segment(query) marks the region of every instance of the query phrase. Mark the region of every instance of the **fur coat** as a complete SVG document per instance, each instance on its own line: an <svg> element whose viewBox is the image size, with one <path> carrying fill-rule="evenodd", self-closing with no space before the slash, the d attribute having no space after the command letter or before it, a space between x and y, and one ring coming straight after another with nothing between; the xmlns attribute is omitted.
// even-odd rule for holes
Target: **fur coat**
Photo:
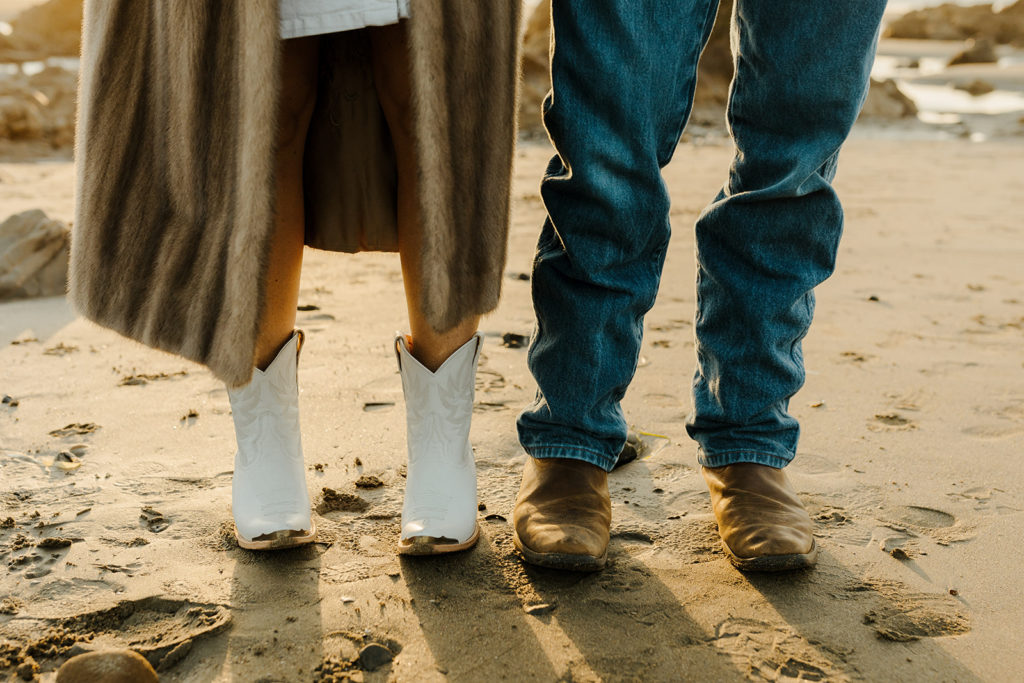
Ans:
<svg viewBox="0 0 1024 683"><path fill-rule="evenodd" d="M85 0L77 138L77 202L71 254L70 296L81 314L130 338L204 364L231 386L249 382L264 296L263 278L274 220L274 168L280 52L277 0ZM424 230L422 306L432 326L443 332L468 315L484 313L496 307L505 257L515 130L520 8L518 0L413 0L408 25L414 133L417 140L419 211ZM397 249L395 155L376 94L364 31L326 35L322 46L317 103L306 144L306 244L338 252Z"/></svg>

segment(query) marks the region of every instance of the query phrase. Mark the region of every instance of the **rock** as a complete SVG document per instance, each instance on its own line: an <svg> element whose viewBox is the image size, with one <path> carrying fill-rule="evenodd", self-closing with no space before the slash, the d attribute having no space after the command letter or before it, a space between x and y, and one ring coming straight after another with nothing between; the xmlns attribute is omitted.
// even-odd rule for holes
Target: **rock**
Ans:
<svg viewBox="0 0 1024 683"><path fill-rule="evenodd" d="M30 96L12 95L2 95L0 99L0 137L16 141L38 140L43 138L44 132L44 121L39 102Z"/></svg>
<svg viewBox="0 0 1024 683"><path fill-rule="evenodd" d="M33 658L27 656L22 663L17 667L16 672L20 678L26 681L34 680L40 668Z"/></svg>
<svg viewBox="0 0 1024 683"><path fill-rule="evenodd" d="M980 79L976 79L968 83L962 84L957 84L954 86L956 89L965 91L975 97L987 94L992 92L997 88L988 82Z"/></svg>
<svg viewBox="0 0 1024 683"><path fill-rule="evenodd" d="M0 61L26 61L43 59L50 56L78 57L80 50L80 33L83 17L82 0L51 0L29 8L20 13L10 22L12 31L5 41L0 41Z"/></svg>
<svg viewBox="0 0 1024 683"><path fill-rule="evenodd" d="M999 12L994 12L991 4L965 6L949 3L913 11L889 23L883 35L888 38L927 39L938 40L964 40L970 38L988 38L998 44L1024 44L1024 0L1019 1Z"/></svg>
<svg viewBox="0 0 1024 683"><path fill-rule="evenodd" d="M729 90L733 75L733 59L730 43L730 22L733 9L733 0L722 0L719 5L713 28L698 65L698 76L694 94L694 100L690 120L696 124L708 126L722 126L725 121L725 113Z"/></svg>
<svg viewBox="0 0 1024 683"><path fill-rule="evenodd" d="M918 111L914 102L901 91L894 80L890 79L879 81L872 79L868 95L860 115L861 119L894 120L915 117Z"/></svg>
<svg viewBox="0 0 1024 683"><path fill-rule="evenodd" d="M703 125L722 125L724 121L724 112L733 70L733 65L729 42L729 23L734 0L722 0L711 36L700 60L691 121ZM543 100L550 88L549 58L551 25L550 18L550 0L543 0L535 9L527 21L522 53L522 85L519 118L520 130L527 132L542 132L541 112Z"/></svg>
<svg viewBox="0 0 1024 683"><path fill-rule="evenodd" d="M159 678L147 660L136 652L129 650L107 650L76 655L64 663L59 669L56 676L56 683L96 683L101 681L105 683L158 683Z"/></svg>
<svg viewBox="0 0 1024 683"><path fill-rule="evenodd" d="M998 61L998 57L995 50L995 45L992 39L988 38L972 38L967 40L964 49L952 57L948 63L949 67L960 64L979 63L994 63Z"/></svg>
<svg viewBox="0 0 1024 683"><path fill-rule="evenodd" d="M0 224L0 301L34 297L63 295L66 290L70 236L70 231L64 223L48 218L42 210L30 210L10 217Z"/></svg>
<svg viewBox="0 0 1024 683"><path fill-rule="evenodd" d="M522 348L529 345L530 337L526 335L508 332L503 334L502 345L508 348Z"/></svg>
<svg viewBox="0 0 1024 683"><path fill-rule="evenodd" d="M77 73L57 67L49 67L40 72L28 77L21 75L0 78L0 138L15 141L45 141L55 148L70 147L73 143L74 137Z"/></svg>
<svg viewBox="0 0 1024 683"><path fill-rule="evenodd" d="M394 654L391 650L384 646L376 643L370 643L362 648L359 653L358 662L360 668L366 671L373 671L391 662L394 658Z"/></svg>
<svg viewBox="0 0 1024 683"><path fill-rule="evenodd" d="M550 87L549 61L551 0L542 0L532 13L527 22L522 49L522 75L519 118L520 131L542 131L541 104Z"/></svg>

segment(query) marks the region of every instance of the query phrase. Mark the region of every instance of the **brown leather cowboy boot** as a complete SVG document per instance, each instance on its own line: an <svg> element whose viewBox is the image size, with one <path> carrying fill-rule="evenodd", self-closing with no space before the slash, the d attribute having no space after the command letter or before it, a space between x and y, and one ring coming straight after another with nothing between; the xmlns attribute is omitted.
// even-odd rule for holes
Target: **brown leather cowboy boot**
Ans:
<svg viewBox="0 0 1024 683"><path fill-rule="evenodd" d="M527 562L546 567L579 571L594 571L602 569L606 564L611 516L611 506L606 473L603 469L580 460L561 458L537 459L530 457L525 465L522 482L513 512L514 543Z"/></svg>
<svg viewBox="0 0 1024 683"><path fill-rule="evenodd" d="M752 463L740 463L716 468L701 468L710 491L712 506L724 548L734 566L743 571L784 571L814 566L818 549L813 537L811 519L781 469Z"/></svg>

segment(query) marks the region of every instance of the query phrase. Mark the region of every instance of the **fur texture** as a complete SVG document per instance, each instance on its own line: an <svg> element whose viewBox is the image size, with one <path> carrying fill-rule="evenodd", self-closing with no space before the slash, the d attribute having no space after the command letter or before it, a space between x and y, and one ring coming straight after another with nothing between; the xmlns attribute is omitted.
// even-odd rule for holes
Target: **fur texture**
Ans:
<svg viewBox="0 0 1024 683"><path fill-rule="evenodd" d="M274 165L280 41L276 0L162 0L85 0L77 142L77 208L72 240L70 294L81 314L138 341L201 362L233 387L249 382L264 296L264 274L273 222ZM518 0L414 0L408 24L414 124L419 162L419 205L425 230L423 307L431 324L441 332L469 315L486 313L497 304L505 256L515 124L520 9ZM320 91L307 145L307 244L336 251L396 249L394 153L373 84L364 35L354 32L326 38L321 60Z"/></svg>

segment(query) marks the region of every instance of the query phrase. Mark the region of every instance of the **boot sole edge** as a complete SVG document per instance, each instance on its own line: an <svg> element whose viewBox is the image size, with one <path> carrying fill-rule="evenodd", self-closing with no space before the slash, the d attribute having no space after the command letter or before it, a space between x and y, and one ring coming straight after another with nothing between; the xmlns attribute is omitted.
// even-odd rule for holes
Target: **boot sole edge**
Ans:
<svg viewBox="0 0 1024 683"><path fill-rule="evenodd" d="M410 539L400 540L398 544L398 551L399 555L416 556L425 556L445 554L467 550L476 545L480 535L480 528L478 523L472 535L467 541L460 543L443 543L434 541L435 537L414 537ZM417 539L432 539L430 540L415 540Z"/></svg>
<svg viewBox="0 0 1024 683"><path fill-rule="evenodd" d="M816 563L818 552L817 542L812 540L812 546L809 552L802 554L779 555L750 558L743 558L735 555L723 540L722 546L731 563L738 569L745 572L758 572L765 573L795 571L813 568Z"/></svg>
<svg viewBox="0 0 1024 683"><path fill-rule="evenodd" d="M593 572L603 570L607 563L607 550L599 557L587 555L578 555L566 553L543 553L531 550L522 543L517 533L513 532L514 545L521 554L525 561L531 564L547 568L583 572Z"/></svg>
<svg viewBox="0 0 1024 683"><path fill-rule="evenodd" d="M315 542L318 530L315 522L311 520L310 531L292 530L284 530L265 534L273 537L265 540L253 540L243 537L235 526L234 533L236 541L241 548L248 550L277 550L297 547Z"/></svg>

